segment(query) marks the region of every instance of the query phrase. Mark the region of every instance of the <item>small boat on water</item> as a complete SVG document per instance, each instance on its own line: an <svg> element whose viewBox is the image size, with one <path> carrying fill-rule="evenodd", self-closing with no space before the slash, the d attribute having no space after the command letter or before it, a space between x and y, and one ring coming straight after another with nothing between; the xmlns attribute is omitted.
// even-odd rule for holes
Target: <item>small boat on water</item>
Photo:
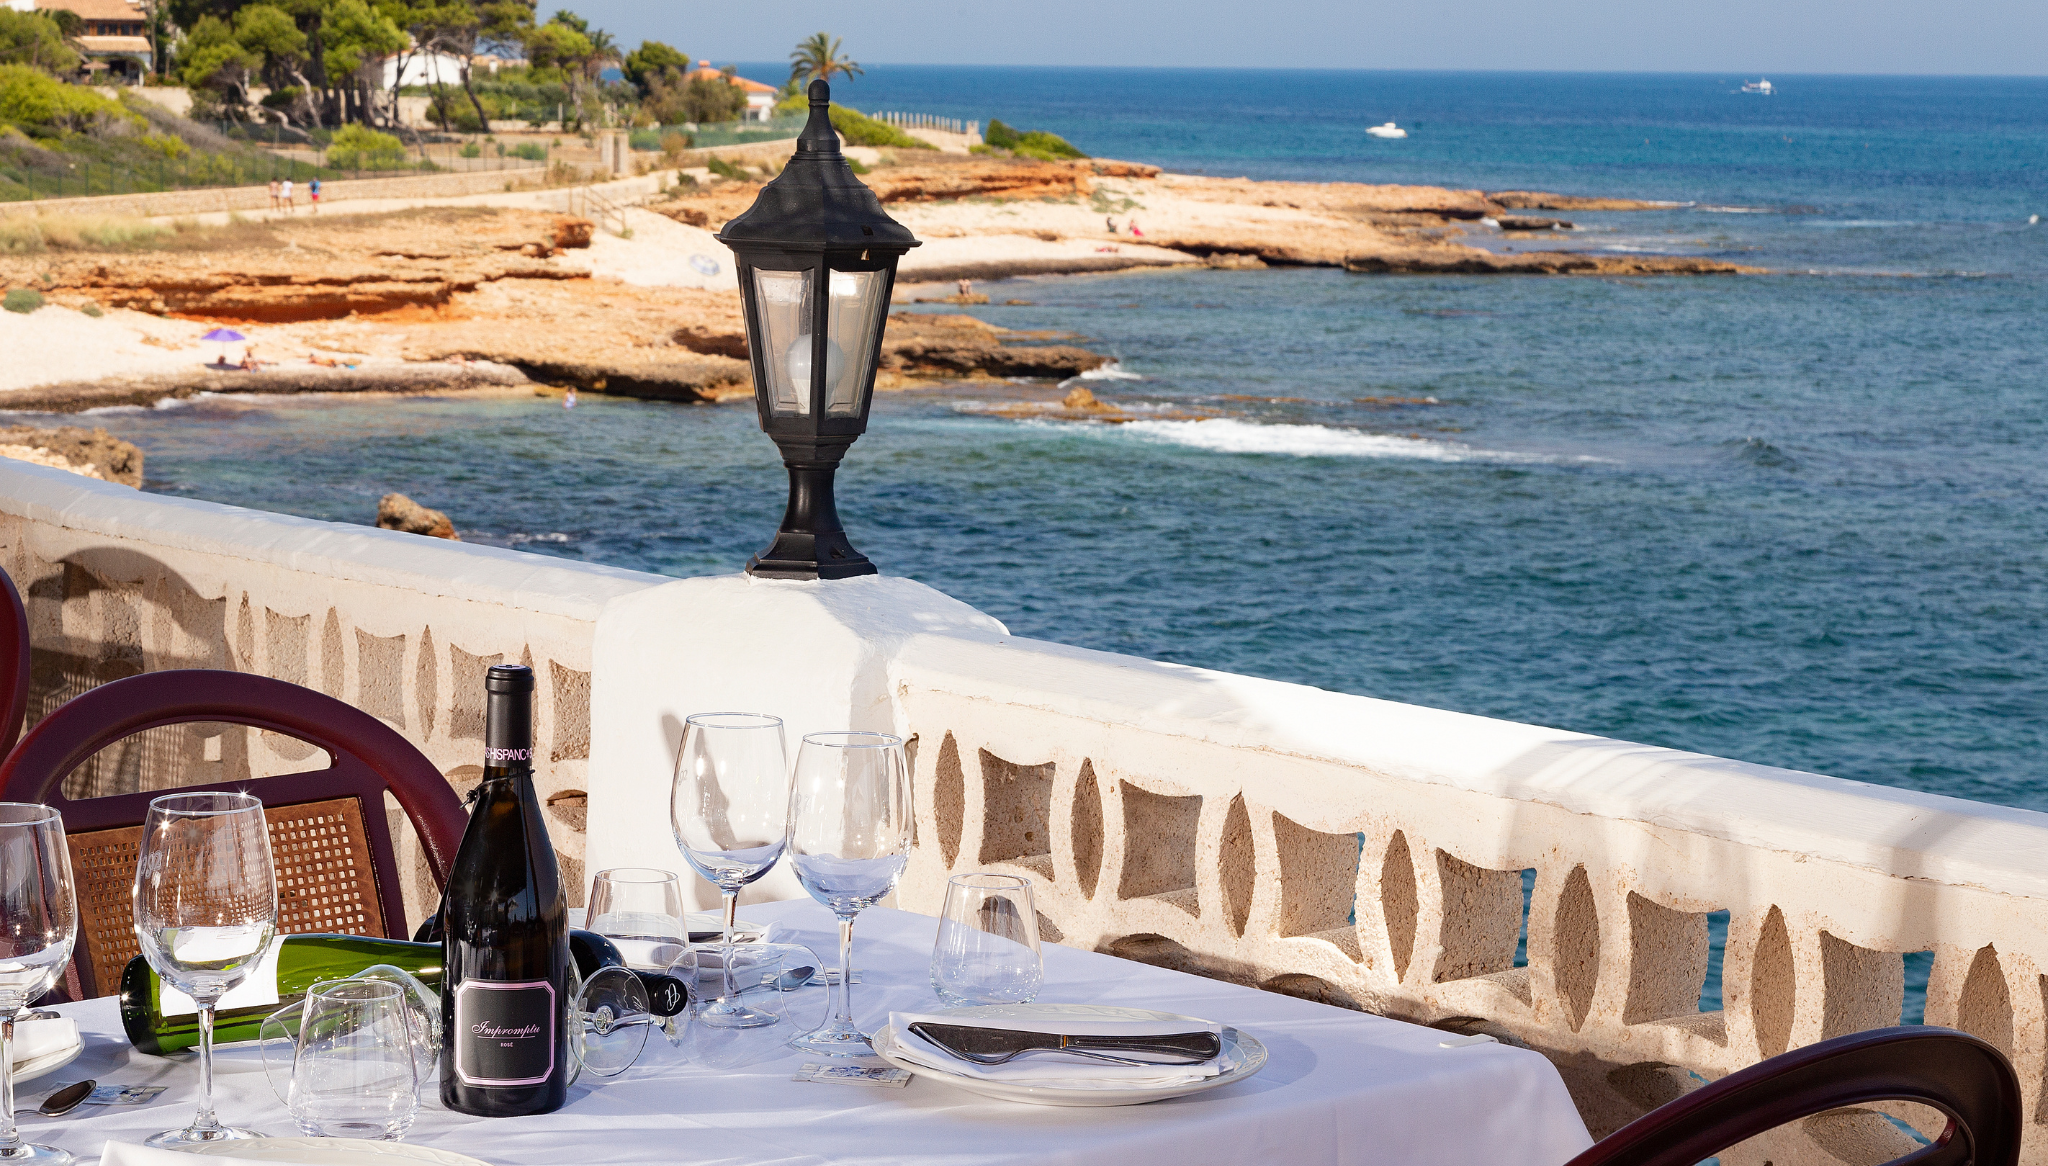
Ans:
<svg viewBox="0 0 2048 1166"><path fill-rule="evenodd" d="M1746 93L1764 95L1773 95L1775 91L1772 83L1765 79L1760 79L1755 83L1746 82L1742 85L1741 92Z"/></svg>
<svg viewBox="0 0 2048 1166"><path fill-rule="evenodd" d="M1377 138L1390 139L1404 139L1409 136L1407 131L1397 126L1395 122L1390 121L1381 125L1369 127L1365 132L1369 135Z"/></svg>

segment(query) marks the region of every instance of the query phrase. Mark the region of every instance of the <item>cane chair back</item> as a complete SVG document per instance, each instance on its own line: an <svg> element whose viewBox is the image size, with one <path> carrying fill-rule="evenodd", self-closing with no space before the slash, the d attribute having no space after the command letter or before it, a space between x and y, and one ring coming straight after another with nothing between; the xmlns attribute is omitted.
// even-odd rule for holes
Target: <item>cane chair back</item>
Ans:
<svg viewBox="0 0 2048 1166"><path fill-rule="evenodd" d="M74 961L79 997L116 991L122 970L138 951L133 929L131 896L142 823L159 790L73 800L63 794L64 779L99 750L134 733L165 725L201 722L240 724L293 737L324 750L333 760L329 768L234 783L180 787L191 791L236 790L257 796L265 805L277 877L280 933L346 933L405 938L402 890L382 797L389 790L414 825L437 887L444 884L467 820L459 799L429 760L384 723L321 693L270 678L222 671L184 670L141 674L91 689L41 720L0 766L0 798L49 804L65 817L80 907L80 942Z"/></svg>

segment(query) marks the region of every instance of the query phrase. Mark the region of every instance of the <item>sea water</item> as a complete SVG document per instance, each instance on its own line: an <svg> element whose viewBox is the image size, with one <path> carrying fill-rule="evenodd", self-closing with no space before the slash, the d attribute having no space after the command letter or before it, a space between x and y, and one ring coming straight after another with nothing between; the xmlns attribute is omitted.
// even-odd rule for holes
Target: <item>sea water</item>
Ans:
<svg viewBox="0 0 2048 1166"><path fill-rule="evenodd" d="M2048 127L2048 80L1774 77L1779 97L1740 95L1740 77L877 68L839 90L854 105L1004 121L1061 133L1089 152L1221 175L1430 183L1668 199L1685 205L1647 213L1562 214L1583 229L1537 245L1719 256L1779 273L1745 278L1366 277L1324 269L1196 270L1017 281L986 289L1030 304L971 309L1003 326L1072 330L1121 363L1087 387L1155 419L1114 427L1016 419L992 408L1058 390L1021 385L884 394L840 475L841 510L854 542L888 573L915 577L989 612L1023 635L2023 807L2048 809L2048 260ZM372 522L378 496L395 489L448 512L468 540L678 575L734 571L767 543L781 514L785 479L748 406L683 407L586 396L572 413L551 400L216 400L94 418L149 450L149 489L344 521ZM1405 142L1366 138L1363 127L1394 119L1413 131Z"/></svg>

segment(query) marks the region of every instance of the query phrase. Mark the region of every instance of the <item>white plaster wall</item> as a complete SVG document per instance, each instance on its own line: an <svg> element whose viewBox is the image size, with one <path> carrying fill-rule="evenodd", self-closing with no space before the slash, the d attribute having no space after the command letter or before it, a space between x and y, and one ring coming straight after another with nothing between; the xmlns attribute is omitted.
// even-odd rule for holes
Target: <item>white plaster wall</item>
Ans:
<svg viewBox="0 0 2048 1166"><path fill-rule="evenodd" d="M654 867L678 872L701 908L718 902L712 887L689 872L673 840L668 795L684 718L697 712L740 711L773 714L785 722L785 748L791 765L805 733L847 728L895 731L897 718L887 680L890 664L903 643L920 634L991 640L1006 633L1000 622L913 580L877 576L834 583L779 581L732 575L673 581L615 601L599 620L595 646L588 858L592 872L613 866ZM743 902L785 898L803 894L785 864L744 893Z"/></svg>

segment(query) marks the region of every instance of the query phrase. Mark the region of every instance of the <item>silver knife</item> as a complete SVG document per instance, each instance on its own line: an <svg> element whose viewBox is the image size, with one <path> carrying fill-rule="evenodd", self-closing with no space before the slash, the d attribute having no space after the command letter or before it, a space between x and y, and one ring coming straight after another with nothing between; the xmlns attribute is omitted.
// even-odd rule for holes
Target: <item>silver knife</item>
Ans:
<svg viewBox="0 0 2048 1166"><path fill-rule="evenodd" d="M1151 1064L1194 1064L1212 1059L1222 1051L1219 1035L1206 1031L1150 1036L1107 1036L1069 1035L917 1021L909 1026L912 1033L961 1058L983 1064L997 1064L1029 1051L1060 1050L1081 1053L1135 1053L1144 1055Z"/></svg>

